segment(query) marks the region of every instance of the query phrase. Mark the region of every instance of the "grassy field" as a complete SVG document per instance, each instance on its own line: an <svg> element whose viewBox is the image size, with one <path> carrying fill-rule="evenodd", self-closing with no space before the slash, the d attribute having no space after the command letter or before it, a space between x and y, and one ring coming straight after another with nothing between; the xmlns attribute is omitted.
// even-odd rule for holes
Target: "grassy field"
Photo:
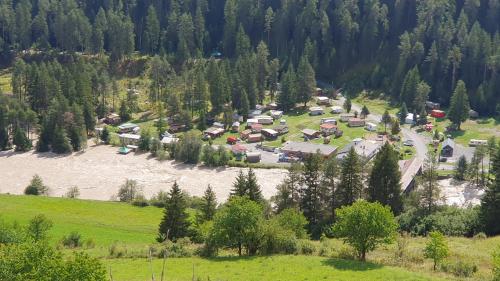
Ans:
<svg viewBox="0 0 500 281"><path fill-rule="evenodd" d="M500 137L500 119L488 118L482 118L484 119L468 120L461 125L461 130L448 133L444 134L449 134L454 138L456 142L465 146L468 146L469 141L472 139L483 139L485 140L492 136ZM437 130L441 132L445 132L447 126L448 126L452 123L447 119L437 119L433 122L435 125Z"/></svg>
<svg viewBox="0 0 500 281"><path fill-rule="evenodd" d="M209 259L193 258L186 258L168 259L166 263L166 280L172 281L189 280L245 280L249 281L272 280L294 281L305 280L425 280L443 280L436 277L430 277L423 274L410 272L400 268L389 267L368 263L312 256L271 256L267 257L240 258L233 257ZM112 271L115 280L141 281L151 280L151 272L150 265L146 259L128 260L107 260L106 264ZM162 260L155 260L152 264L156 280L161 275L162 265Z"/></svg>
<svg viewBox="0 0 500 281"><path fill-rule="evenodd" d="M369 263L364 264L358 262L339 259L347 247L340 241L335 239L312 242L316 247L315 256L279 256L244 258L231 257L232 252L222 252L229 256L212 259L186 258L168 259L167 264L168 271L167 280L190 280L194 264L195 276L205 280L247 280L438 280L444 278L453 280L452 275L432 271L432 261L423 259L423 251L427 238L416 237L408 239L405 255L407 262L403 263L395 259L396 244L381 247L367 256ZM155 242L157 227L162 215L162 210L154 207L141 208L122 203L26 196L0 195L0 219L10 222L18 221L23 226L35 215L44 214L55 224L49 234L54 244L72 231L78 231L84 239L93 239L96 245L91 249L81 248L95 257L101 257L107 268L111 268L115 280L147 280L150 275L149 265L146 258L149 246ZM477 265L479 270L471 280L489 280L491 269L491 251L500 245L500 236L487 239L447 238L450 248L449 262L465 261ZM126 256L136 258L110 258L109 251L110 245L116 245ZM153 266L156 277L161 271L162 260L154 259ZM325 257L316 256L322 251Z"/></svg>
<svg viewBox="0 0 500 281"><path fill-rule="evenodd" d="M362 106L366 105L370 112L376 114L381 115L386 111L384 110L388 110L390 114L395 115L399 110L399 108L391 106L390 106L388 101L379 98L375 98L370 96L365 93L360 93L356 98L352 99L353 102Z"/></svg>
<svg viewBox="0 0 500 281"><path fill-rule="evenodd" d="M0 195L0 218L8 222L16 221L21 224L25 224L36 215L43 214L54 223L49 235L52 241L57 242L64 236L73 231L77 231L81 234L83 239L93 239L98 251L100 247L106 248L113 243L118 242L132 246L137 245L145 245L154 243L157 232L157 228L162 216L162 209L154 207L139 208L124 203L55 198L27 196Z"/></svg>

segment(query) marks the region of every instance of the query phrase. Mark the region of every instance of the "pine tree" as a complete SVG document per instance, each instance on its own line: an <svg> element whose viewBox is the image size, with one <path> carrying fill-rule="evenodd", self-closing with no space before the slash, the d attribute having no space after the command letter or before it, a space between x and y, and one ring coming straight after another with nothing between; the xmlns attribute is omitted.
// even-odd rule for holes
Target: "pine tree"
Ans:
<svg viewBox="0 0 500 281"><path fill-rule="evenodd" d="M454 178L461 181L465 180L465 177L468 169L468 165L466 157L463 155L461 156L460 156L457 162L455 167Z"/></svg>
<svg viewBox="0 0 500 281"><path fill-rule="evenodd" d="M337 193L337 186L336 182L339 174L339 164L334 156L325 161L323 167L321 183L322 197L322 204L326 207L323 215L331 224L335 219L335 211L337 204L336 191Z"/></svg>
<svg viewBox="0 0 500 281"><path fill-rule="evenodd" d="M309 223L308 227L310 232L315 236L317 236L319 231L318 227L321 219L322 201L320 181L322 169L321 158L320 154L312 154L305 157L304 162L304 166L302 172L302 179L301 200L300 207Z"/></svg>
<svg viewBox="0 0 500 281"><path fill-rule="evenodd" d="M362 118L366 118L370 113L369 109L365 106L367 105L363 105L361 112L361 114Z"/></svg>
<svg viewBox="0 0 500 281"><path fill-rule="evenodd" d="M288 173L286 178L277 186L277 191L276 195L272 197L272 201L274 202L275 206L276 213L279 213L284 210L289 209L299 209L300 199L300 191L302 179L302 165L299 163L293 163L288 169Z"/></svg>
<svg viewBox="0 0 500 281"><path fill-rule="evenodd" d="M398 135L401 131L400 123L398 119L394 118L392 122L391 130L391 134L394 136Z"/></svg>
<svg viewBox="0 0 500 281"><path fill-rule="evenodd" d="M438 181L437 173L437 169L438 165L436 157L432 152L429 152L425 160L422 174L417 182L421 188L421 198L420 203L428 216L434 212L440 198L440 189Z"/></svg>
<svg viewBox="0 0 500 281"><path fill-rule="evenodd" d="M344 102L343 107L347 113L350 113L352 107L352 103L350 98L348 97L347 96Z"/></svg>
<svg viewBox="0 0 500 281"><path fill-rule="evenodd" d="M248 98L247 93L244 89L242 89L241 94L241 106L239 111L241 115L245 118L247 118L250 111L250 106Z"/></svg>
<svg viewBox="0 0 500 281"><path fill-rule="evenodd" d="M57 125L56 125L53 138L52 147L53 152L60 154L68 153L71 152L71 146L68 139L67 135L64 129Z"/></svg>
<svg viewBox="0 0 500 281"><path fill-rule="evenodd" d="M147 12L146 21L146 27L144 33L144 37L143 50L146 52L153 53L157 50L159 42L160 36L160 24L157 16L156 11L153 5L150 5Z"/></svg>
<svg viewBox="0 0 500 281"><path fill-rule="evenodd" d="M431 92L431 88L430 87L426 82L422 81L421 82L417 84L415 96L413 102L413 107L417 112L421 112L425 110L426 101L428 100L429 93Z"/></svg>
<svg viewBox="0 0 500 281"><path fill-rule="evenodd" d="M210 221L214 218L217 206L217 201L215 193L212 188L210 184L208 186L204 193L202 207L201 209L202 213L202 220L205 221Z"/></svg>
<svg viewBox="0 0 500 281"><path fill-rule="evenodd" d="M462 122L466 121L469 116L470 107L466 88L464 82L461 80L457 82L457 84L453 96L451 97L450 108L448 113L448 117L450 120L457 128L459 131Z"/></svg>
<svg viewBox="0 0 500 281"><path fill-rule="evenodd" d="M262 201L263 197L262 198L261 188L257 180L256 175L252 168L250 168L247 175L246 180L246 188L249 199L253 201L258 202Z"/></svg>
<svg viewBox="0 0 500 281"><path fill-rule="evenodd" d="M493 161L492 172L495 176L495 180L491 183L487 189L485 194L481 200L480 215L480 220L483 226L485 233L492 236L500 234L500 224L498 223L498 219L500 216L500 149L497 149L496 154Z"/></svg>
<svg viewBox="0 0 500 281"><path fill-rule="evenodd" d="M384 124L384 131L387 135L387 125L392 123L392 119L388 111L386 109L384 113L382 116L381 122Z"/></svg>
<svg viewBox="0 0 500 281"><path fill-rule="evenodd" d="M314 70L306 56L302 56L297 69L297 102L301 102L304 103L304 107L306 107L314 92L316 88L316 83L315 74Z"/></svg>
<svg viewBox="0 0 500 281"><path fill-rule="evenodd" d="M122 100L121 103L119 112L120 118L122 122L126 122L130 120L131 118L130 110L128 106L126 101Z"/></svg>
<svg viewBox="0 0 500 281"><path fill-rule="evenodd" d="M401 173L399 169L398 159L399 161L398 153L393 149L391 144L385 143L375 157L373 166L368 183L368 195L369 201L373 202L377 201L384 205L389 205L395 215L399 214L402 210L401 185Z"/></svg>
<svg viewBox="0 0 500 281"><path fill-rule="evenodd" d="M14 132L13 143L15 146L15 150L24 152L30 150L32 147L31 141L28 139L23 129L19 128L16 128Z"/></svg>
<svg viewBox="0 0 500 281"><path fill-rule="evenodd" d="M236 196L243 197L247 195L248 195L247 184L247 178L243 172L244 171L240 170L236 178L236 180L233 184L233 188L231 191L231 196Z"/></svg>
<svg viewBox="0 0 500 281"><path fill-rule="evenodd" d="M186 211L187 203L185 198L177 183L178 182L174 182L166 203L164 212L164 216L159 226L159 234L157 238L158 242L162 242L168 239L168 240L175 241L180 238L186 237L188 235L189 221L189 216Z"/></svg>
<svg viewBox="0 0 500 281"><path fill-rule="evenodd" d="M405 124L406 120L406 116L407 117L409 113L405 102L403 102L402 105L401 109L398 114L399 118L401 124Z"/></svg>
<svg viewBox="0 0 500 281"><path fill-rule="evenodd" d="M353 148L351 148L347 155L343 160L341 165L342 167L342 172L340 178L340 182L337 189L339 206L349 205L353 204L356 200L360 198L362 193L363 187L361 168L361 165L359 157Z"/></svg>
<svg viewBox="0 0 500 281"><path fill-rule="evenodd" d="M102 134L100 136L100 140L106 144L109 144L109 140L110 136L109 131L106 125L103 129Z"/></svg>
<svg viewBox="0 0 500 281"><path fill-rule="evenodd" d="M257 79L258 99L259 103L262 103L265 97L265 92L267 85L268 78L269 72L269 61L268 63L269 52L267 46L262 40L257 47Z"/></svg>
<svg viewBox="0 0 500 281"><path fill-rule="evenodd" d="M296 75L291 64L290 64L287 71L283 76L281 81L281 85L282 89L280 94L279 94L277 103L282 110L286 112L292 110L295 106L297 99L297 88Z"/></svg>

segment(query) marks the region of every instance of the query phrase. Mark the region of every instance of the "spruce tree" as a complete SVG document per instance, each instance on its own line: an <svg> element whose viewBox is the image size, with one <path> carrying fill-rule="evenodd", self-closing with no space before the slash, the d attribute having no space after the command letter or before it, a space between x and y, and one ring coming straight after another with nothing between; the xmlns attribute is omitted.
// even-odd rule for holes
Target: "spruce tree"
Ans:
<svg viewBox="0 0 500 281"><path fill-rule="evenodd" d="M282 211L286 209L298 209L300 202L300 191L302 179L302 164L298 163L293 163L288 169L287 177L277 186L277 192L275 196L273 196L271 200L274 202L275 206L276 213L280 213Z"/></svg>
<svg viewBox="0 0 500 281"><path fill-rule="evenodd" d="M322 160L320 154L312 154L306 156L304 160L304 164L302 172L302 177L301 200L300 207L309 223L308 227L310 232L315 236L317 236L319 231L318 227L321 219L321 211L323 206L322 201L321 186Z"/></svg>
<svg viewBox="0 0 500 281"><path fill-rule="evenodd" d="M322 203L325 207L326 205L323 217L327 218L330 223L335 220L335 211L337 204L336 194L337 190L337 186L336 182L339 174L339 163L335 157L331 157L325 161L323 167L321 183L322 197Z"/></svg>
<svg viewBox="0 0 500 281"><path fill-rule="evenodd" d="M402 210L401 185L401 174L398 162L399 159L398 154L392 147L387 141L382 147L375 158L373 166L368 183L368 198L372 203L377 201L384 205L390 206L394 214L399 214Z"/></svg>
<svg viewBox="0 0 500 281"><path fill-rule="evenodd" d="M252 168L250 168L247 175L246 180L246 189L249 199L253 201L258 202L262 201L263 197L262 198L261 188L257 180L256 175Z"/></svg>
<svg viewBox="0 0 500 281"><path fill-rule="evenodd" d="M370 113L369 109L365 106L367 105L363 105L361 112L361 116L364 118L366 118Z"/></svg>
<svg viewBox="0 0 500 281"><path fill-rule="evenodd" d="M352 106L352 102L350 98L348 97L346 97L344 103L343 102L343 107L347 113L350 113Z"/></svg>
<svg viewBox="0 0 500 281"><path fill-rule="evenodd" d="M71 152L71 147L66 133L64 129L60 126L56 125L53 138L52 147L53 152L60 154L68 153Z"/></svg>
<svg viewBox="0 0 500 281"><path fill-rule="evenodd" d="M438 177L437 172L438 164L437 159L434 153L429 152L425 160L422 174L417 181L421 189L420 196L420 203L426 214L429 215L434 212L440 198L440 187L438 181Z"/></svg>
<svg viewBox="0 0 500 281"><path fill-rule="evenodd" d="M481 201L480 214L480 219L485 233L492 236L500 234L500 226L499 222L500 214L500 149L497 149L496 155L494 157L492 168L492 172L495 177L495 179L489 186L486 191L486 192Z"/></svg>
<svg viewBox="0 0 500 281"><path fill-rule="evenodd" d="M451 97L450 108L448 112L448 117L451 122L456 126L459 131L460 129L461 123L467 120L469 116L470 107L466 88L464 82L461 80L457 82L457 84L453 96Z"/></svg>
<svg viewBox="0 0 500 281"><path fill-rule="evenodd" d="M282 76L281 83L281 87L282 89L277 101L278 105L283 111L288 112L294 108L297 100L297 88L296 75L291 64L290 64L286 73Z"/></svg>
<svg viewBox="0 0 500 281"><path fill-rule="evenodd" d="M387 125L392 123L392 119L388 111L389 110L385 110L384 115L383 113L381 121L384 125L384 132L387 133Z"/></svg>
<svg viewBox="0 0 500 281"><path fill-rule="evenodd" d="M467 160L465 156L463 155L461 156L460 156L456 164L454 174L454 178L461 181L465 180L466 174L467 174L468 166Z"/></svg>
<svg viewBox="0 0 500 281"><path fill-rule="evenodd" d="M214 218L217 206L217 202L216 195L211 186L212 185L208 185L208 186L204 193L201 211L202 211L202 220L205 221L210 221Z"/></svg>
<svg viewBox="0 0 500 281"><path fill-rule="evenodd" d="M405 102L403 102L402 105L401 109L398 114L399 118L401 124L405 124L406 120L406 116L407 117L409 113Z"/></svg>
<svg viewBox="0 0 500 281"><path fill-rule="evenodd" d="M297 101L304 103L304 107L306 107L314 92L316 88L316 84L315 73L313 68L309 62L308 58L304 55L301 59L298 66L297 71Z"/></svg>
<svg viewBox="0 0 500 281"><path fill-rule="evenodd" d="M247 179L245 175L242 170L240 170L236 178L236 180L233 184L233 188L231 191L231 196L236 196L243 197L247 195L248 194L247 187Z"/></svg>
<svg viewBox="0 0 500 281"><path fill-rule="evenodd" d="M168 239L168 240L175 241L180 238L186 237L188 235L189 221L189 216L186 211L187 205L186 199L178 185L176 181L169 193L164 212L164 216L159 226L159 234L157 238L158 242L162 242Z"/></svg>
<svg viewBox="0 0 500 281"><path fill-rule="evenodd" d="M32 147L31 141L28 139L23 129L19 128L16 128L14 132L13 143L15 146L15 150L24 152L30 150Z"/></svg>
<svg viewBox="0 0 500 281"><path fill-rule="evenodd" d="M359 157L355 151L353 146L345 157L342 161L341 168L342 166L342 172L340 178L340 182L337 189L337 195L339 206L349 205L353 204L356 200L360 198L362 193L363 187L361 168L361 163Z"/></svg>

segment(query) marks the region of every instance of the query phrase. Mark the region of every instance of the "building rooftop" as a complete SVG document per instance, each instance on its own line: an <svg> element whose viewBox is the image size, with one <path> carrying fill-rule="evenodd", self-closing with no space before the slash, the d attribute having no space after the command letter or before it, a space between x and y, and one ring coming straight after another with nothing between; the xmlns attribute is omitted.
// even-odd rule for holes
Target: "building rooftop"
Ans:
<svg viewBox="0 0 500 281"><path fill-rule="evenodd" d="M318 152L319 150L319 153L325 156L329 156L336 152L336 151L338 147L328 145L320 144L316 144L308 142L288 142L283 146L282 150L285 151L291 151L304 153L308 154L312 154Z"/></svg>

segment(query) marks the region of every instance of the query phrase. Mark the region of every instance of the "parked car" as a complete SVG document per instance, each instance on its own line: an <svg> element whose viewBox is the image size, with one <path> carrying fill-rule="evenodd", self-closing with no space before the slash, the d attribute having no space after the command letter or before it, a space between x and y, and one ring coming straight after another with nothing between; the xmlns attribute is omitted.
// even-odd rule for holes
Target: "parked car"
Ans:
<svg viewBox="0 0 500 281"><path fill-rule="evenodd" d="M403 142L403 145L408 146L414 146L414 141L412 140L407 140Z"/></svg>

